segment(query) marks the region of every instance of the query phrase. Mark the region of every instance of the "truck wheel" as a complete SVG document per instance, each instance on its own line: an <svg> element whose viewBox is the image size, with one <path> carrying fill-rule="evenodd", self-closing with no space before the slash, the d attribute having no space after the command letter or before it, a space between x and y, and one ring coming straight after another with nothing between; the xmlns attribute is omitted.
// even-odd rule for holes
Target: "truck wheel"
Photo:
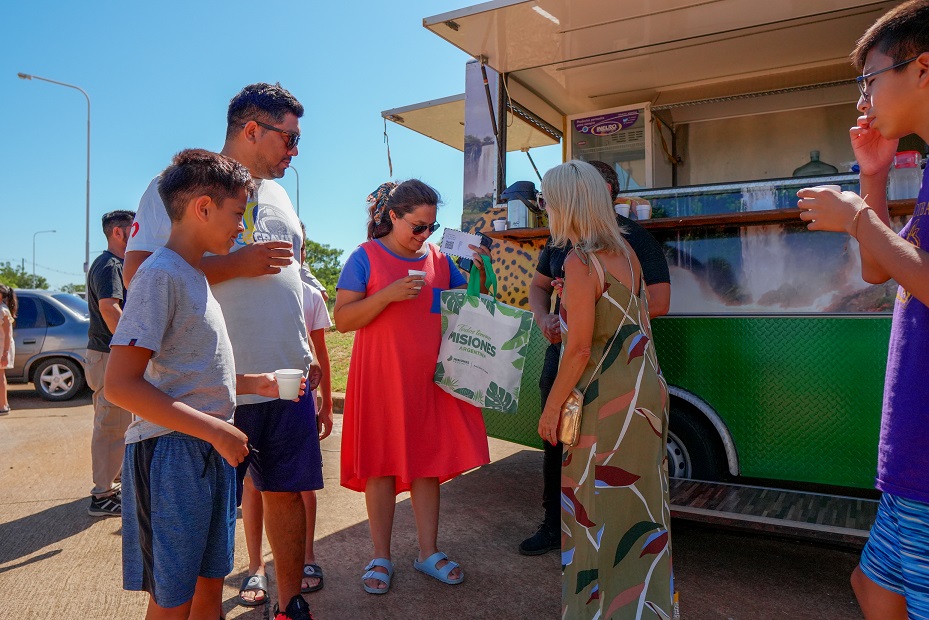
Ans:
<svg viewBox="0 0 929 620"><path fill-rule="evenodd" d="M66 358L51 358L40 362L33 375L33 382L36 390L43 399L51 401L65 401L71 399L83 388L85 381L83 370L79 362Z"/></svg>
<svg viewBox="0 0 929 620"><path fill-rule="evenodd" d="M669 475L673 477L711 481L718 481L724 478L724 452L721 441L712 425L697 411L692 411L672 405L667 445Z"/></svg>

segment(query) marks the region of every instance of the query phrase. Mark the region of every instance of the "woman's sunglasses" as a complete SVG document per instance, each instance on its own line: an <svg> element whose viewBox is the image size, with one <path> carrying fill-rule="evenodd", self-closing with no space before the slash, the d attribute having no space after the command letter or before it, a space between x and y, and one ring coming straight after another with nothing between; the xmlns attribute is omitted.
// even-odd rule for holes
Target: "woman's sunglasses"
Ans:
<svg viewBox="0 0 929 620"><path fill-rule="evenodd" d="M414 235L418 235L428 231L429 235L433 234L436 231L440 228L440 224L438 222L434 222L429 225L414 225L410 223L401 217L400 219L410 227Z"/></svg>

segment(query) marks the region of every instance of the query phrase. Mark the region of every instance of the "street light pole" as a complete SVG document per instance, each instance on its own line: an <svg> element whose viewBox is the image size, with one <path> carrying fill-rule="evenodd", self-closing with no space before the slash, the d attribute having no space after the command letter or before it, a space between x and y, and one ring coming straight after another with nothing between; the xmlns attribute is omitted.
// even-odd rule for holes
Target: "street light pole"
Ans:
<svg viewBox="0 0 929 620"><path fill-rule="evenodd" d="M297 170L294 166L290 165L288 169L293 170L296 176L296 212L299 219L300 211L300 187L299 174Z"/></svg>
<svg viewBox="0 0 929 620"><path fill-rule="evenodd" d="M44 230L35 232L33 236L33 259L32 261L33 269L32 288L35 289L37 280L36 273L36 237L38 234L49 233L56 233L56 230Z"/></svg>
<svg viewBox="0 0 929 620"><path fill-rule="evenodd" d="M89 268L89 260L90 252L89 247L90 243L89 239L90 235L90 168L91 164L90 153L91 121L91 108L90 99L88 93L78 86L42 77L28 74L21 72L17 74L19 78L26 80L38 80L74 89L79 91L85 96L87 103L87 143L86 166L86 196L85 219L85 250L84 273L86 274Z"/></svg>

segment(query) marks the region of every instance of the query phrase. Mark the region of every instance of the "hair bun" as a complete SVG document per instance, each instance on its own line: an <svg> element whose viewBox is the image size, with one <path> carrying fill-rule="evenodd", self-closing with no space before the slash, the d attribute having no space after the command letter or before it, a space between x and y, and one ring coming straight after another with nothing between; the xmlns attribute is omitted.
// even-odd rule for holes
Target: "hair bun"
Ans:
<svg viewBox="0 0 929 620"><path fill-rule="evenodd" d="M369 208L373 207L373 220L376 225L380 224L383 217L390 193L395 188L399 185L393 182L385 182L380 185L372 193L368 195L366 201Z"/></svg>

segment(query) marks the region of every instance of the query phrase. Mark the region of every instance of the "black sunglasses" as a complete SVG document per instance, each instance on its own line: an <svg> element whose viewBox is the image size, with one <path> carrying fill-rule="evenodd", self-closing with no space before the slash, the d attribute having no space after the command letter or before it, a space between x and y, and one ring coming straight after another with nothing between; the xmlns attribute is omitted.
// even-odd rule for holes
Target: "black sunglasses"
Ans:
<svg viewBox="0 0 929 620"><path fill-rule="evenodd" d="M297 146L301 137L300 134L286 131L269 124L268 124L255 120L254 122L263 128L277 132L283 135L287 138L286 147L287 145L287 150L291 150Z"/></svg>
<svg viewBox="0 0 929 620"><path fill-rule="evenodd" d="M418 235L428 231L430 235L432 234L440 228L440 224L438 222L434 222L429 225L414 225L410 223L401 217L400 220L407 224L411 229L414 235Z"/></svg>

